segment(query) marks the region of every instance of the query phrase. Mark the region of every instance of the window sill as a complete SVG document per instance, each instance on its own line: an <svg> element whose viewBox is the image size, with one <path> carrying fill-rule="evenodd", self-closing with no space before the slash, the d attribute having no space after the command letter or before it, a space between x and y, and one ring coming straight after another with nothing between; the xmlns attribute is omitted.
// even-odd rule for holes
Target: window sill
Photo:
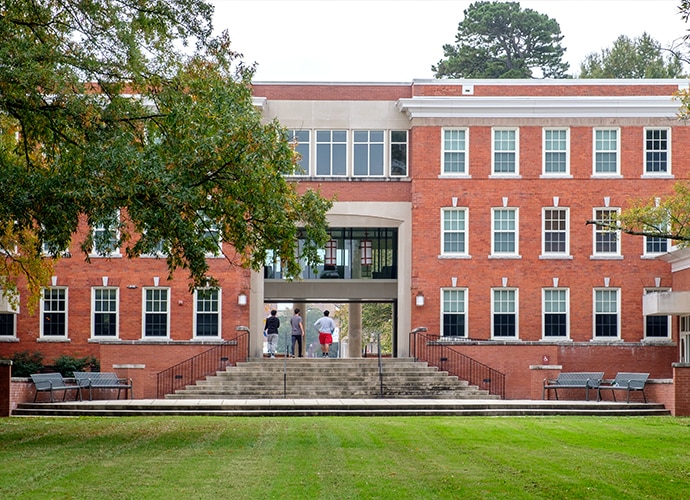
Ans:
<svg viewBox="0 0 690 500"><path fill-rule="evenodd" d="M676 178L673 174L667 173L651 174L653 173L645 173L640 176L641 179L666 179L664 180Z"/></svg>
<svg viewBox="0 0 690 500"><path fill-rule="evenodd" d="M490 259L501 259L514 260L518 260L523 259L521 255L514 254L512 255L491 254L487 257Z"/></svg>
<svg viewBox="0 0 690 500"><path fill-rule="evenodd" d="M541 260L572 260L573 256L568 254L558 255L543 254L539 256L540 261Z"/></svg>
<svg viewBox="0 0 690 500"><path fill-rule="evenodd" d="M621 255L609 255L611 256L605 255L590 255L590 260L623 260L624 257Z"/></svg>
<svg viewBox="0 0 690 500"><path fill-rule="evenodd" d="M39 343L70 343L71 339L62 336L58 337L57 336L53 338L51 337L41 337L35 341Z"/></svg>
<svg viewBox="0 0 690 500"><path fill-rule="evenodd" d="M462 173L443 173L438 176L439 179L471 179L472 177L471 175Z"/></svg>
<svg viewBox="0 0 690 500"><path fill-rule="evenodd" d="M513 180L518 179L516 180L522 179L522 176L518 174L490 174L488 179L511 179Z"/></svg>
<svg viewBox="0 0 690 500"><path fill-rule="evenodd" d="M438 260L467 260L472 258L471 255L465 254L442 254L438 255Z"/></svg>
<svg viewBox="0 0 690 500"><path fill-rule="evenodd" d="M570 174L566 173L561 173L557 174L542 174L538 177L541 179L571 179L574 177Z"/></svg>

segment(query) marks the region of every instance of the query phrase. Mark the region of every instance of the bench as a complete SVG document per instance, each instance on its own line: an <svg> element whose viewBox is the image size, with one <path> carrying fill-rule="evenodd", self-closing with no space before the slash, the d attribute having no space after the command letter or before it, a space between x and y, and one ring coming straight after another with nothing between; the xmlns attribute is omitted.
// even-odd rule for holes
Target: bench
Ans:
<svg viewBox="0 0 690 500"><path fill-rule="evenodd" d="M76 390L75 401L78 396L80 401L82 400L81 393L81 386L67 383L60 373L42 373L40 374L31 374L30 376L35 386L36 390L34 400L35 403L39 392L48 391L50 392L50 403L54 402L53 391L63 391L63 402L66 398L67 392L70 390Z"/></svg>
<svg viewBox="0 0 690 500"><path fill-rule="evenodd" d="M558 389L582 388L586 390L586 400L589 400L589 390L593 389L597 390L597 400L599 400L599 387L603 379L604 372L563 372L558 375L557 379L545 379L543 385L542 399L546 399L549 390L553 389L557 401L558 399Z"/></svg>
<svg viewBox="0 0 690 500"><path fill-rule="evenodd" d="M132 400L132 379L119 378L115 373L109 372L73 372L78 385L82 388L88 388L89 392L89 400L92 400L92 389L118 389L117 399L119 399L121 390L125 389Z"/></svg>
<svg viewBox="0 0 690 500"><path fill-rule="evenodd" d="M599 389L611 389L614 401L616 401L615 390L626 390L626 402L630 403L630 393L633 391L641 391L645 403L647 402L645 393L644 392L645 385L649 376L649 373L641 373L619 372L613 380L605 381L605 385L601 385Z"/></svg>

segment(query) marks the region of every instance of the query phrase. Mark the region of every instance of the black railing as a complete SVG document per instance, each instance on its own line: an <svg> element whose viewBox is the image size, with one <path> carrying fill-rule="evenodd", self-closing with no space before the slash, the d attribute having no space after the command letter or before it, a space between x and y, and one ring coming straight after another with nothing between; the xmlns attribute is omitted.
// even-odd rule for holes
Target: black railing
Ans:
<svg viewBox="0 0 690 500"><path fill-rule="evenodd" d="M157 374L157 398L163 398L166 394L170 394L177 390L224 369L228 366L234 365L240 361L245 361L249 355L249 331L242 331L237 337L194 356Z"/></svg>
<svg viewBox="0 0 690 500"><path fill-rule="evenodd" d="M476 385L481 389L488 390L490 394L505 398L505 374L498 371L456 350L449 346L439 342L440 336L425 333L426 328L418 328L410 333L410 348L411 356L416 360L420 360L467 381L472 385Z"/></svg>

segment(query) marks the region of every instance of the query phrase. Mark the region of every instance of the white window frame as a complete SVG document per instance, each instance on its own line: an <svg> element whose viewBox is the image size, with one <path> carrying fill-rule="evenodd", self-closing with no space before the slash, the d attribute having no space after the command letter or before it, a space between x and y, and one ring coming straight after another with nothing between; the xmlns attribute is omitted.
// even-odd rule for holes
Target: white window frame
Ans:
<svg viewBox="0 0 690 500"><path fill-rule="evenodd" d="M151 340L168 340L170 337L170 317L171 289L168 287L142 287L142 339ZM161 314L164 313L166 317L166 331L165 336L159 335L147 335L146 326L146 322L147 314ZM158 300L154 303L161 303L165 304L165 311L148 310L149 304L147 300L147 292L164 291L166 294L165 302Z"/></svg>
<svg viewBox="0 0 690 500"><path fill-rule="evenodd" d="M491 333L492 339L513 339L515 340L519 339L519 290L516 288L499 287L501 288L491 288ZM495 314L513 314L514 318L515 330L514 335L510 336L500 335L496 336L495 325ZM496 293L508 292L513 294L513 311L502 311L504 310L497 311Z"/></svg>
<svg viewBox="0 0 690 500"><path fill-rule="evenodd" d="M602 288L594 288L593 293L592 335L594 340L602 340L607 341L620 339L621 331L621 289L614 287L604 287ZM597 317L600 314L611 314L611 311L603 311L598 310L597 294L600 292L614 292L616 296L615 306L616 310L615 312L617 325L616 326L616 336L598 336L596 327ZM612 303L609 299L605 304L610 304Z"/></svg>
<svg viewBox="0 0 690 500"><path fill-rule="evenodd" d="M648 336L648 323L647 319L651 316L644 315L643 318L643 323L644 337L646 341L653 342L663 342L671 340L672 332L672 316L661 316L666 318L667 324L667 329L666 336ZM664 287L651 287L644 289L644 294L653 293L657 293L670 292L672 288Z"/></svg>
<svg viewBox="0 0 690 500"><path fill-rule="evenodd" d="M542 338L545 340L570 340L570 299L569 288L561 287L546 287L542 289ZM546 335L546 314L563 314L565 317L565 335L553 336L555 335ZM556 304L560 305L562 301L556 301L552 300L547 302L547 296L551 292L556 292L565 294L564 300L562 303L565 307L565 311L555 311L551 310L551 305Z"/></svg>
<svg viewBox="0 0 690 500"><path fill-rule="evenodd" d="M571 177L570 172L570 129L567 127L544 127L542 130L542 177ZM557 172L547 171L547 164L548 166L547 156L549 153L560 154L565 154L565 171L561 172ZM553 132L565 132L565 150L555 149L546 147L553 142L553 139L547 139L547 135ZM560 137L557 142L561 141Z"/></svg>
<svg viewBox="0 0 690 500"><path fill-rule="evenodd" d="M469 250L469 209L466 207L441 208L441 255L445 257L469 257L468 248ZM446 236L452 234L460 234L464 235L464 239L463 250L458 252L445 251ZM463 227L460 229L448 229L446 226L446 215L451 213L460 213L464 214L464 219L462 222ZM458 222L457 220L449 222Z"/></svg>
<svg viewBox="0 0 690 500"><path fill-rule="evenodd" d="M343 178L348 176L349 154L348 148L349 140L349 130L345 129L317 129L314 133L314 157L315 175L319 177L330 177ZM345 157L343 167L344 173L334 173L334 149L340 151L341 147ZM318 169L322 166L320 163L320 152L325 149L328 153L328 173L320 173ZM344 136L344 140L335 140L333 135L337 133L339 137L342 133ZM328 140L320 139L319 135L324 136L322 135L328 132Z"/></svg>
<svg viewBox="0 0 690 500"><path fill-rule="evenodd" d="M298 177L306 177L311 175L311 139L312 135L310 129L288 129L288 139L294 146L294 150L302 156L297 163L296 161L296 171L291 175ZM300 172L298 168L304 169L304 173ZM301 135L301 139L297 137Z"/></svg>
<svg viewBox="0 0 690 500"><path fill-rule="evenodd" d="M644 236L643 241L643 257L649 257L654 258L660 255L662 255L671 251L673 244L672 240L664 238ZM655 245L657 240L660 245L664 241L666 246L665 250L655 251L649 251L649 245L651 244Z"/></svg>
<svg viewBox="0 0 690 500"><path fill-rule="evenodd" d="M441 313L440 323L441 325L441 337L462 337L467 338L468 324L468 288L442 288L440 293ZM458 335L451 336L445 335L446 326L445 323L445 315L448 314L460 315L464 317L463 324L463 331ZM460 295L462 293L461 300L450 300L449 295ZM459 310L454 310L456 308Z"/></svg>
<svg viewBox="0 0 690 500"><path fill-rule="evenodd" d="M491 177L519 177L520 175L519 161L520 153L520 139L519 128L515 127L497 127L492 128L491 173ZM513 171L507 172L496 172L497 165L496 156L498 153L508 153L514 155L514 167ZM499 149L497 135L506 132L512 132L514 135L514 149Z"/></svg>
<svg viewBox="0 0 690 500"><path fill-rule="evenodd" d="M468 128L443 128L441 134L441 176L446 177L457 177L470 178L468 167L469 167L469 146L470 134ZM462 155L463 158L461 171L451 171L447 170L446 155ZM445 147L450 144L457 144L462 142L462 146L455 149ZM447 133L449 135L462 134L463 138L446 137Z"/></svg>
<svg viewBox="0 0 690 500"><path fill-rule="evenodd" d="M620 156L621 140L621 135L620 128L614 127L598 127L593 129L593 140L592 144L593 158L592 172L593 177L621 177L621 160ZM599 154L610 154L615 153L615 172L600 172L597 168L597 158ZM599 133L603 133L605 132L615 132L616 139L615 144L615 150L607 149L599 149L597 137Z"/></svg>
<svg viewBox="0 0 690 500"><path fill-rule="evenodd" d="M195 339L204 340L222 339L222 291L219 287L218 289L202 289L202 291L212 290L217 292L217 297L215 300L217 311L199 311L199 289L195 289L193 299L194 303L193 312L193 335ZM210 315L214 314L217 318L217 328L218 330L217 335L199 335L198 330L198 318L200 314Z"/></svg>
<svg viewBox="0 0 690 500"><path fill-rule="evenodd" d="M117 243L120 238L119 228L114 230L102 224L100 224L92 227L93 247L92 246L90 257L95 258L117 258L122 256L120 248ZM117 245L112 251L106 252L100 252L97 247L97 237L99 233L107 233L105 232L113 234L109 240ZM115 224L118 225L120 221L120 210L117 210L115 218Z"/></svg>
<svg viewBox="0 0 690 500"><path fill-rule="evenodd" d="M352 131L352 143L351 147L352 163L352 177L363 178L372 177L377 178L384 177L386 173L386 166L387 162L386 151L386 130L380 129L356 129ZM359 159L358 150L363 150L366 154L366 173L357 173L358 162ZM375 151L380 149L380 165L376 165L372 166L372 157L375 157ZM372 173L372 168L380 168L380 173ZM371 136L380 134L380 140ZM364 134L366 134L366 140L362 140Z"/></svg>
<svg viewBox="0 0 690 500"><path fill-rule="evenodd" d="M395 130L389 130L388 137L389 142L388 145L388 174L392 177L409 177L409 130L403 130L397 129ZM395 173L393 163L395 159L394 147L399 147L404 145L405 160L404 161L404 173ZM398 133L405 133L405 141L403 142L393 139L393 135Z"/></svg>
<svg viewBox="0 0 690 500"><path fill-rule="evenodd" d="M92 287L91 298L91 339L107 340L118 339L119 337L119 324L120 314L119 315L120 302L119 287L104 286L100 287ZM96 318L97 314L115 314L115 335L96 335ZM97 291L102 291L105 290L109 292L115 292L115 311L109 311L97 310ZM108 301L111 300L109 297Z"/></svg>
<svg viewBox="0 0 690 500"><path fill-rule="evenodd" d="M690 363L690 315L679 316L679 340L680 362L683 363Z"/></svg>
<svg viewBox="0 0 690 500"><path fill-rule="evenodd" d="M568 207L542 207L542 251L541 256L548 258L566 258L570 257L570 215ZM565 235L565 248L563 252L547 251L547 233L561 233L562 231ZM547 211L557 211L565 213L565 228L562 230L547 229L547 221L553 221L553 219L546 219Z"/></svg>
<svg viewBox="0 0 690 500"><path fill-rule="evenodd" d="M596 224L593 224L593 249L592 258L598 259L615 258L621 258L621 244L620 231L611 231ZM612 252L598 251L597 249L599 236L603 237L609 234L615 236L616 242L616 251ZM593 220L599 220L597 217L597 212L602 211L620 213L620 208L616 207L595 207L593 210Z"/></svg>
<svg viewBox="0 0 690 500"><path fill-rule="evenodd" d="M519 258L519 209L514 207L493 207L491 214L491 258ZM496 225L497 221L496 216L498 211L514 212L514 228L511 230L497 230ZM513 251L496 251L496 239L497 233L512 233L514 236L514 247Z"/></svg>
<svg viewBox="0 0 690 500"><path fill-rule="evenodd" d="M660 177L665 178L672 177L671 162L672 156L672 143L671 139L672 129L669 127L645 127L643 130L643 173L642 177L649 177L656 178ZM647 156L648 152L663 152L664 150L666 154L666 171L650 171ZM648 149L648 141L647 136L648 132L654 132L657 131L662 131L666 132L666 150Z"/></svg>
<svg viewBox="0 0 690 500"><path fill-rule="evenodd" d="M69 291L67 287L59 286L53 286L44 288L41 295L40 306L40 312L41 316L40 325L40 339L48 339L65 340L69 338ZM64 335L48 335L45 331L45 322L46 324L45 314L54 312L60 314L64 314ZM46 306L46 299L45 295L47 291L60 291L60 290L64 291L64 298L60 299L61 298L55 299L64 302L64 311L57 310L47 309Z"/></svg>
<svg viewBox="0 0 690 500"><path fill-rule="evenodd" d="M12 335L0 335L0 339L6 340L9 339L13 339L17 338L17 315L19 314L7 311L2 311L0 314L7 315L11 317L12 325ZM0 301L2 298L0 295Z"/></svg>

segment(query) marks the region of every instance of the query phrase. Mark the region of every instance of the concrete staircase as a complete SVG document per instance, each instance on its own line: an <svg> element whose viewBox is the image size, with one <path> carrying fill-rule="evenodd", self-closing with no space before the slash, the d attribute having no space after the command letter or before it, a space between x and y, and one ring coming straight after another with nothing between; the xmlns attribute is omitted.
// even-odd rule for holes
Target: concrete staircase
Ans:
<svg viewBox="0 0 690 500"><path fill-rule="evenodd" d="M480 389L423 362L416 362L410 358L383 358L380 373L378 359L373 358L353 359L308 358L272 359L254 358L236 365L167 396L166 399L260 399L283 398L318 399L401 398L448 399L500 399L486 390Z"/></svg>

